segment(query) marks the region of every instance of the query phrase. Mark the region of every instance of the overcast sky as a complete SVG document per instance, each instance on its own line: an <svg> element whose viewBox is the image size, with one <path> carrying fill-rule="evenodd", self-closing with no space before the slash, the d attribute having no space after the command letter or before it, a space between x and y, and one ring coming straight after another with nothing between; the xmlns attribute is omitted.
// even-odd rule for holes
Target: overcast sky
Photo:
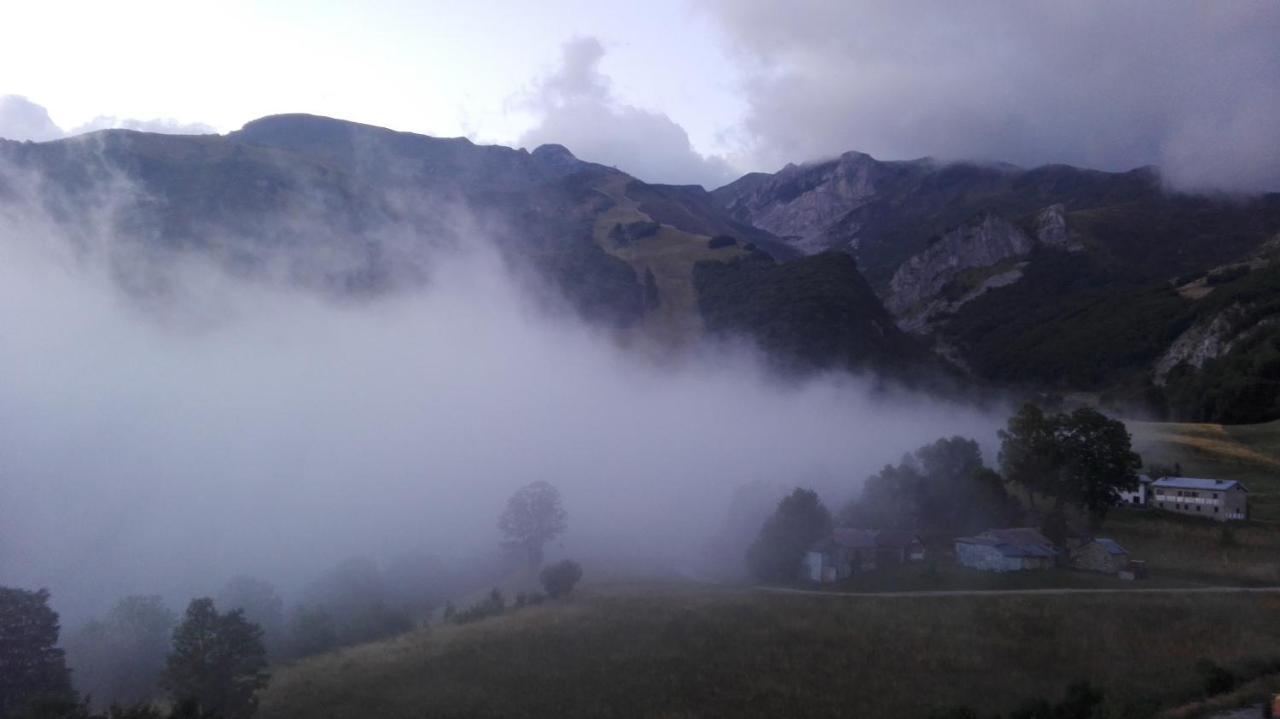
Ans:
<svg viewBox="0 0 1280 719"><path fill-rule="evenodd" d="M1113 170L1158 163L1178 186L1280 190L1280 3L1268 0L1215 3L1174 0L1089 1L1064 3L952 2L874 3L846 0L652 0L642 3L376 0L362 3L297 2L196 4L175 2L33 3L8 8L0 40L0 94L27 98L0 100L0 136L37 140L111 125L177 131L229 131L258 116L281 112L313 112L430 134L512 144L559 141L584 158L620 166L647 180L718 184L746 170L766 170L855 148L889 160L924 156L1000 160L1029 165L1058 161Z"/></svg>

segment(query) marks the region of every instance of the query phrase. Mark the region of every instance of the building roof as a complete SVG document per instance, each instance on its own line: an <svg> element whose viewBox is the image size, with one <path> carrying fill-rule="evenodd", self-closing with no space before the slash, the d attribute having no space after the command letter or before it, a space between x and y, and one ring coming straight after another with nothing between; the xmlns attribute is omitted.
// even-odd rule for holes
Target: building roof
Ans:
<svg viewBox="0 0 1280 719"><path fill-rule="evenodd" d="M1242 490L1247 491L1242 484L1234 480L1224 480L1181 477L1166 477L1155 481L1153 485L1158 488L1165 488L1218 491L1223 491L1238 487Z"/></svg>
<svg viewBox="0 0 1280 719"><path fill-rule="evenodd" d="M1108 538L1097 538L1093 541L1100 545L1110 554L1116 556L1124 556L1129 554L1120 544L1113 540Z"/></svg>
<svg viewBox="0 0 1280 719"><path fill-rule="evenodd" d="M1052 542L1034 528L1009 528L988 530L974 537L962 537L954 540L958 543L970 544L993 547L1005 557L1053 558L1057 552Z"/></svg>

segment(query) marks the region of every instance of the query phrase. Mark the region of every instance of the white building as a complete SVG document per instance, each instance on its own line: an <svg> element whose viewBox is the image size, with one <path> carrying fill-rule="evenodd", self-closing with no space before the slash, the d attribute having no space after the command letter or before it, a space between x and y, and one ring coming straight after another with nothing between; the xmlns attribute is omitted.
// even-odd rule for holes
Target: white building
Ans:
<svg viewBox="0 0 1280 719"><path fill-rule="evenodd" d="M1149 487L1153 484L1154 480L1150 477L1146 475L1140 475L1137 488L1131 491L1124 491L1120 492L1120 503L1123 505L1129 505L1143 507L1147 506L1150 496L1150 492Z"/></svg>

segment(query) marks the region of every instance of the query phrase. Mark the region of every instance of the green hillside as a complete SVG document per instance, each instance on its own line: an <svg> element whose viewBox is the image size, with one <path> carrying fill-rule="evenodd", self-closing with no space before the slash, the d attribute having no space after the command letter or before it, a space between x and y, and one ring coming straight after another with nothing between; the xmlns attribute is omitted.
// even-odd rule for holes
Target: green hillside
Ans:
<svg viewBox="0 0 1280 719"><path fill-rule="evenodd" d="M260 708L263 719L345 717L749 717L808 716L923 717L936 708L967 704L991 710L1008 708L1030 696L1059 697L1070 682L1086 679L1107 689L1108 716L1148 715L1159 706L1175 706L1196 697L1200 688L1196 662L1206 657L1241 672L1280 652L1280 597L1272 595L1127 595L889 598L788 595L675 585L597 587L567 602L540 606L474 624L426 629L391 641L358 647L279 668Z"/></svg>

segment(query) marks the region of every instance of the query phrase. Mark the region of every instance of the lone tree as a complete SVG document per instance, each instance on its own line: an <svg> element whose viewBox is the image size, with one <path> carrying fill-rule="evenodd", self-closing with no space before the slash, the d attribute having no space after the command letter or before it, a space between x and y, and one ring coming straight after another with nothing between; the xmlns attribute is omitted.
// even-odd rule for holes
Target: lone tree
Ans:
<svg viewBox="0 0 1280 719"><path fill-rule="evenodd" d="M1111 419L1091 408L1080 408L1068 414L1046 414L1033 404L1023 406L1000 434L1002 442L1000 461L1006 478L1022 485L1030 495L1040 494L1054 500L1054 511L1060 513L1065 506L1074 505L1087 512L1096 526L1118 499L1121 491L1136 489L1138 483L1137 472L1142 466L1141 456L1132 451L1130 435L1122 421Z"/></svg>
<svg viewBox="0 0 1280 719"><path fill-rule="evenodd" d="M535 568L542 563L544 545L566 530L566 514L561 504L560 494L554 486L546 482L538 481L520 488L508 501L506 508L499 520L499 527L504 536L504 546L513 552L524 554L530 568Z"/></svg>
<svg viewBox="0 0 1280 719"><path fill-rule="evenodd" d="M229 719L243 719L253 715L257 705L256 692L267 685L270 676L266 673L266 653L262 643L262 629L244 619L241 609L218 614L211 598L200 598L192 601L188 607L183 621L173 632L173 647L161 683L177 702L193 704L203 714Z"/></svg>
<svg viewBox="0 0 1280 719"><path fill-rule="evenodd" d="M0 587L0 717L8 716L30 702L41 700L75 701L63 650L56 647L60 630L58 614L47 605L50 595L47 589L35 591L14 588Z"/></svg>
<svg viewBox="0 0 1280 719"><path fill-rule="evenodd" d="M540 574L541 582L549 597L556 598L569 594L580 580L583 573L581 566L577 562L566 559L544 568Z"/></svg>
<svg viewBox="0 0 1280 719"><path fill-rule="evenodd" d="M780 501L776 510L764 523L757 538L747 551L747 562L752 574L762 581L776 582L795 579L804 553L816 542L831 533L831 515L815 492L809 489L798 488Z"/></svg>

